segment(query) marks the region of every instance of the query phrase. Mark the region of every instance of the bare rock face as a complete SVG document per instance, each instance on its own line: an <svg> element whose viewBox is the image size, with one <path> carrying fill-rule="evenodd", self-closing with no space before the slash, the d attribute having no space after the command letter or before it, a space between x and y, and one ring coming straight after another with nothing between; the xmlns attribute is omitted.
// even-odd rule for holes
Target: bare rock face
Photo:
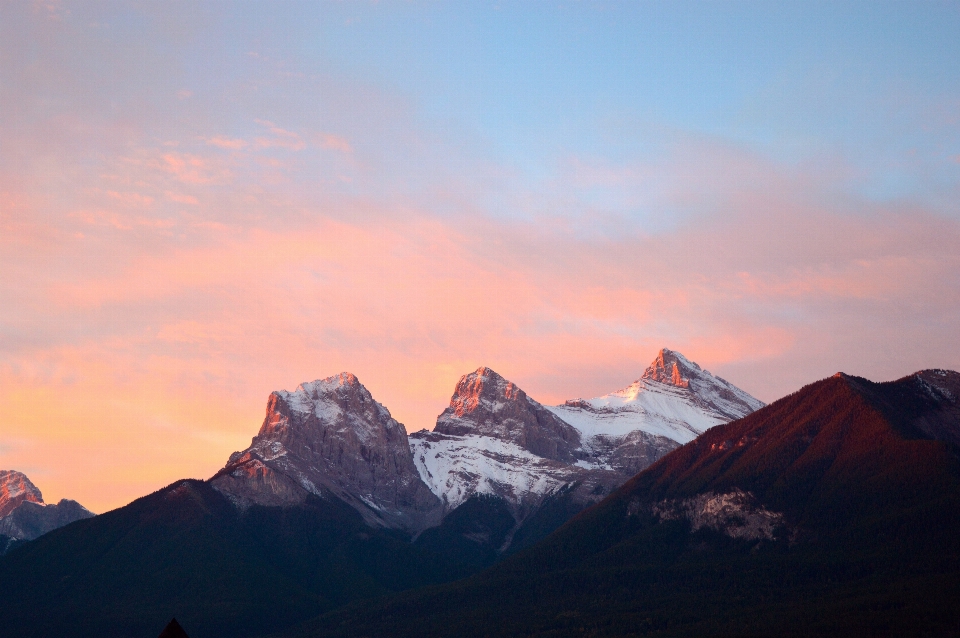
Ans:
<svg viewBox="0 0 960 638"><path fill-rule="evenodd" d="M94 514L75 501L64 499L54 505L45 504L40 491L24 474L11 470L0 470L0 536L7 537L8 541L17 541L32 540L48 532L78 520L94 516ZM0 554L5 552L6 547L0 547Z"/></svg>
<svg viewBox="0 0 960 638"><path fill-rule="evenodd" d="M454 436L480 435L510 442L539 457L573 464L578 458L576 452L581 446L580 435L576 429L527 396L524 391L489 368L482 367L460 378L449 406L438 418L434 432Z"/></svg>
<svg viewBox="0 0 960 638"><path fill-rule="evenodd" d="M630 477L645 469L679 446L678 442L667 437L648 433L641 430L634 430L622 436L597 435L589 441L589 448L599 464L622 474L626 477Z"/></svg>
<svg viewBox="0 0 960 638"><path fill-rule="evenodd" d="M420 478L415 466L405 430L351 373L342 374L301 385L293 392L278 391L271 394L262 427L249 448L233 454L224 468L211 479L212 485L242 507L252 505L283 506L303 503L308 494L341 499L356 509L370 525L418 530L437 523L441 514L441 503Z"/></svg>
<svg viewBox="0 0 960 638"><path fill-rule="evenodd" d="M782 513L771 511L762 506L752 493L734 489L728 492L720 494L709 492L685 499L664 500L650 506L650 512L661 521L685 519L690 523L692 532L703 528L709 528L733 538L752 540L773 540L778 527L784 526L784 518ZM639 500L633 500L628 507L628 516L636 514L641 506Z"/></svg>
<svg viewBox="0 0 960 638"><path fill-rule="evenodd" d="M42 495L39 489L31 482L27 476L20 472L12 470L0 470L0 518L5 517L24 502L43 503Z"/></svg>

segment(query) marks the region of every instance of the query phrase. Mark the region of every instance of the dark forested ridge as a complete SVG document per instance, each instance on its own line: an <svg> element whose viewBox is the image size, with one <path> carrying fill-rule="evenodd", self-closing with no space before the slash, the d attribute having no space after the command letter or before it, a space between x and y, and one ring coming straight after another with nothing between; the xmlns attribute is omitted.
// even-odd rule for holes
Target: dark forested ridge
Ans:
<svg viewBox="0 0 960 638"><path fill-rule="evenodd" d="M878 384L843 374L817 382L743 419L713 429L659 461L594 508L585 511L542 542L467 580L381 599L375 606L348 606L307 623L284 636L571 636L575 635L746 636L960 636L960 459L958 455L960 374L928 370L896 382ZM717 516L718 503L728 508Z"/></svg>
<svg viewBox="0 0 960 638"><path fill-rule="evenodd" d="M191 638L256 635L279 629L354 600L452 579L467 573L430 552L414 546L401 533L368 527L354 510L341 502L312 498L300 508L252 507L242 512L206 482L189 480L179 482L117 510L61 528L12 551L0 561L0 612L4 636L89 636L134 637L153 636L174 616L190 629Z"/></svg>

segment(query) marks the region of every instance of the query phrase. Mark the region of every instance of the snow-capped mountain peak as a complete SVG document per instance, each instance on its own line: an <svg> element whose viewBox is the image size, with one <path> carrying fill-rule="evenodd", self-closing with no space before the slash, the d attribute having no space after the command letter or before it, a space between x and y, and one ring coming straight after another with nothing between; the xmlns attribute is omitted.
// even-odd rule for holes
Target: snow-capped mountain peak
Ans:
<svg viewBox="0 0 960 638"><path fill-rule="evenodd" d="M415 463L422 479L443 502L447 511L454 509L477 493L502 497L519 520L547 496L567 486L575 485L585 493L584 499L596 501L622 480L611 471L592 472L580 464L580 436L576 429L529 396L515 384L489 368L482 367L461 377L456 386L449 405L439 416L434 430L416 432L409 437Z"/></svg>
<svg viewBox="0 0 960 638"><path fill-rule="evenodd" d="M604 458L603 450L632 433L642 433L679 444L689 442L711 427L740 418L762 407L763 403L721 378L713 375L678 352L663 348L637 381L619 391L591 399L577 399L549 408L556 415L576 428L580 433L586 449L592 449Z"/></svg>

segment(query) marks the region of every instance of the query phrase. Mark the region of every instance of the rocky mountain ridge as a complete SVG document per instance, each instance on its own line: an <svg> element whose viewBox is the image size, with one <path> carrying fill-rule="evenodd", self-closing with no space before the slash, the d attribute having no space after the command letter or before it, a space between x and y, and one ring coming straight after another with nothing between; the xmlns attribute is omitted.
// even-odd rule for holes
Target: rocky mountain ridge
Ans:
<svg viewBox="0 0 960 638"><path fill-rule="evenodd" d="M461 512L455 526L460 537L496 539L497 551L506 551L515 533L550 501L555 512L548 523L540 516L537 534L545 534L578 511L593 504L696 433L746 413L762 403L672 351L662 350L640 379L621 392L553 407L541 405L515 384L485 366L460 378L447 408L439 416L434 430L409 434L352 374L346 373L300 385L294 392L278 391L270 395L263 424L247 449L233 454L223 469L211 479L211 485L242 509L252 505L291 506L303 504L309 495L343 501L359 512L370 526L402 529L414 537L441 524L449 514L476 498L488 499ZM496 511L498 533L488 531L490 512ZM430 534L424 541L436 544L445 531Z"/></svg>
<svg viewBox="0 0 960 638"><path fill-rule="evenodd" d="M559 406L543 406L510 381L485 366L460 378L448 407L439 417L434 431L419 431L409 436L420 475L450 511L477 493L505 498L519 519L550 494L574 485L569 497L586 507L675 448L713 426L739 418L765 405L733 385L712 375L678 353L663 348L641 378L623 390L591 400L578 399Z"/></svg>
<svg viewBox="0 0 960 638"><path fill-rule="evenodd" d="M15 542L32 540L46 533L75 521L91 517L95 515L74 500L62 499L56 504L45 504L40 491L25 474L14 470L0 470L0 554L5 553Z"/></svg>

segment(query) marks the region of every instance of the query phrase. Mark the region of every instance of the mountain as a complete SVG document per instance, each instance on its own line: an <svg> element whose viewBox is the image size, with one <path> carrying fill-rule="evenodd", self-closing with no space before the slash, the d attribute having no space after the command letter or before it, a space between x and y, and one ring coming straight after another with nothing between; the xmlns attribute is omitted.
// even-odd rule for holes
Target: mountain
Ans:
<svg viewBox="0 0 960 638"><path fill-rule="evenodd" d="M273 392L268 401L266 417L258 434L247 449L233 454L224 468L211 479L211 484L240 507L252 505L285 506L303 503L308 495L336 498L350 505L372 526L418 530L438 524L441 513L441 502L420 479L405 430L351 373L342 373L325 379L302 384L293 392Z"/></svg>
<svg viewBox="0 0 960 638"><path fill-rule="evenodd" d="M841 374L810 385L739 420L714 427L647 468L597 505L578 515L544 541L467 580L433 589L400 594L359 610L349 607L314 620L288 636L430 635L435 636L559 635L759 636L957 636L956 611L960 604L960 429L960 373L930 369L887 384Z"/></svg>
<svg viewBox="0 0 960 638"><path fill-rule="evenodd" d="M6 517L24 502L43 503L42 493L23 473L11 470L0 470L0 518Z"/></svg>
<svg viewBox="0 0 960 638"><path fill-rule="evenodd" d="M738 388L700 368L680 354L664 348L640 378L624 390L590 400L579 399L554 407L541 405L512 382L484 366L460 379L448 406L438 418L435 430L412 433L409 438L419 476L443 503L445 515L467 505L450 523L426 532L420 542L454 546L462 556L473 546L464 537L482 546L487 565L504 552L516 550L538 540L584 508L595 503L639 471L708 428L748 414L763 404ZM476 511L471 523L466 511ZM485 521L497 520L493 528Z"/></svg>
<svg viewBox="0 0 960 638"><path fill-rule="evenodd" d="M405 430L353 375L346 373L270 394L263 424L248 449L232 454L225 467L208 481L182 480L120 508L48 533L0 558L0 616L4 635L73 637L110 635L116 637L153 635L174 615L190 628L191 636L255 636L279 629L350 602L465 576L474 566L410 541L416 532L439 521L442 504L418 476ZM23 501L13 514L43 499L24 476L20 482L11 480L8 492Z"/></svg>
<svg viewBox="0 0 960 638"><path fill-rule="evenodd" d="M20 542L34 539L48 532L78 520L94 516L94 514L75 501L63 498L58 504L45 504L40 491L23 473L11 470L0 470L0 556Z"/></svg>
<svg viewBox="0 0 960 638"><path fill-rule="evenodd" d="M572 483L589 482L591 491L600 490L605 493L621 481L611 472L589 472L589 464L578 464L583 456L581 438L577 430L527 395L524 391L489 368L482 367L459 380L449 406L439 416L434 431L419 431L410 436L413 457L421 477L449 511L455 509L477 493L502 498L517 516L526 513L544 497Z"/></svg>
<svg viewBox="0 0 960 638"><path fill-rule="evenodd" d="M580 435L583 450L589 453L589 459L597 464L632 476L680 444L689 442L710 428L745 416L762 407L763 403L721 378L714 376L677 352L663 348L640 378L620 391L592 399L576 399L547 409L575 428Z"/></svg>
<svg viewBox="0 0 960 638"><path fill-rule="evenodd" d="M493 563L504 553L535 542L590 504L595 503L627 479L614 471L597 468L580 460L583 456L580 432L528 396L524 391L489 368L482 367L460 379L448 407L439 416L434 430L414 433L409 438L414 460L423 481L443 503L443 518L440 525L424 531L415 542L475 570Z"/></svg>
<svg viewBox="0 0 960 638"><path fill-rule="evenodd" d="M345 373L270 394L263 423L247 449L232 454L223 468L208 481L182 480L116 510L57 529L0 558L0 614L6 631L22 636L150 636L174 615L197 637L227 635L250 637L277 631L353 602L462 578L539 539L622 484L629 476L593 461L587 436L488 368L463 377L434 431L407 436L405 430L352 374Z"/></svg>

